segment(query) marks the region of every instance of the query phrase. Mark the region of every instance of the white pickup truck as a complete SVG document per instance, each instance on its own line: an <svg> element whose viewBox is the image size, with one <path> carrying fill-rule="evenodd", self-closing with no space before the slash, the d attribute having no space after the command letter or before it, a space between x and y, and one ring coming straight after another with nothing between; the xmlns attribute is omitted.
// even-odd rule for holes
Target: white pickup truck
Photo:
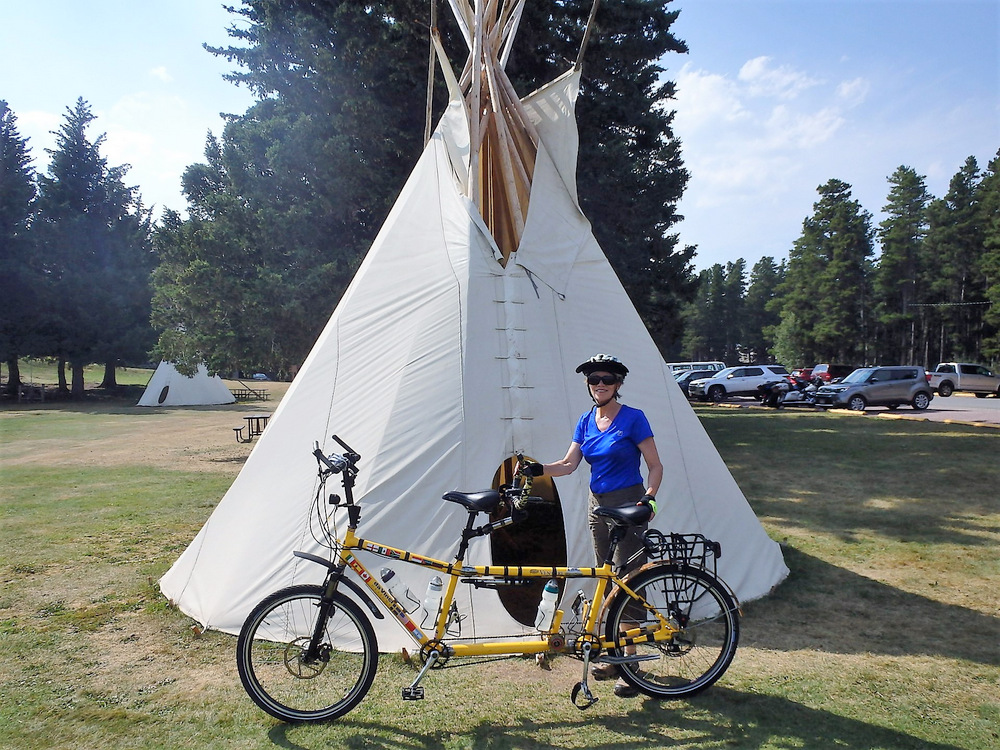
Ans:
<svg viewBox="0 0 1000 750"><path fill-rule="evenodd" d="M940 397L949 397L954 391L971 392L981 399L993 393L1000 398L1000 377L985 367L977 364L950 362L945 362L937 365L933 372L929 372L927 376L929 386L936 391Z"/></svg>

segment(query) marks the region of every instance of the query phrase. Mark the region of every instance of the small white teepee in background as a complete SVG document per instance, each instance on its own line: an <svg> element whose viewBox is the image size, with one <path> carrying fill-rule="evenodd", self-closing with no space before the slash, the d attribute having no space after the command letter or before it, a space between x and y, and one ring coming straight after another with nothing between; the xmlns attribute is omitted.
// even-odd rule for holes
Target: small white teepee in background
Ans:
<svg viewBox="0 0 1000 750"><path fill-rule="evenodd" d="M196 374L190 377L180 374L172 363L162 361L153 374L137 404L139 406L166 406L213 405L235 403L235 398L218 375L210 376L204 364L199 364Z"/></svg>
<svg viewBox="0 0 1000 750"><path fill-rule="evenodd" d="M563 457L579 416L592 405L576 365L599 351L617 355L631 370L622 391L624 401L644 410L650 420L665 470L654 527L665 531L700 532L722 544L719 573L743 600L764 596L788 574L779 547L769 539L667 367L593 235L577 203L575 180L578 139L574 113L580 73L574 69L521 101L511 97L502 63L522 2L475 4L453 0L472 52L461 77L453 75L439 45L438 52L451 94L449 105L358 272L237 479L191 545L160 581L164 594L205 627L236 633L250 609L266 595L287 584L321 581L325 569L292 556L293 549L320 553L307 528L315 485L314 441L337 451L329 435L337 433L364 456L355 492L364 510L360 536L442 559L453 557L466 515L459 506L439 500L444 491L487 488L502 462L518 450L542 462ZM554 480L562 503L569 565L591 565L593 552L587 524L588 469ZM529 631L510 616L494 591L460 587L457 602L466 619L462 636L483 637ZM402 629L388 618L375 623L381 651L412 645ZM422 594L430 573L399 564L395 570L412 591ZM477 539L466 557L470 565L491 563L490 540ZM375 572L385 562L362 556Z"/></svg>

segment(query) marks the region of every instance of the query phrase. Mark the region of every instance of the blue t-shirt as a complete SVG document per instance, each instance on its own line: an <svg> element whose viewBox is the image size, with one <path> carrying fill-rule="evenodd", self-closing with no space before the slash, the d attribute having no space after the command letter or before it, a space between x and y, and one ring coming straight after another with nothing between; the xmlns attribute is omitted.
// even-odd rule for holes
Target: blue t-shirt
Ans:
<svg viewBox="0 0 1000 750"><path fill-rule="evenodd" d="M592 409L581 417L576 428L573 442L580 444L583 456L591 467L590 489L595 493L605 493L643 483L639 468L641 454L638 445L653 434L647 419L641 410L622 405L618 413L608 429L601 433L596 424L596 410Z"/></svg>

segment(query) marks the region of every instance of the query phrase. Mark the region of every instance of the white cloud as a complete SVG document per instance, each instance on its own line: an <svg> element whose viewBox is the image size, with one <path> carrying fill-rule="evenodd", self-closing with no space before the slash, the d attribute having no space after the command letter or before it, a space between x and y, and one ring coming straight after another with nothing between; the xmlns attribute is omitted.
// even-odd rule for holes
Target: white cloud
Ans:
<svg viewBox="0 0 1000 750"><path fill-rule="evenodd" d="M677 100L680 104L677 109L677 118L682 121L685 128L703 127L713 124L737 121L746 118L748 114L740 100L741 93L737 84L724 76L693 69L689 64L685 64L677 77Z"/></svg>
<svg viewBox="0 0 1000 750"><path fill-rule="evenodd" d="M833 154L843 153L843 140L853 124L847 113L863 102L870 85L862 77L836 85L763 56L747 61L733 77L685 66L678 75L675 129L683 145L685 164L692 175L679 211L689 217L680 227L682 241L699 245L700 264L709 265L718 257L746 257L752 265L760 254L784 255L816 197L815 188L835 175L850 180L850 175L835 172L842 164ZM704 243L711 236L711 247Z"/></svg>
<svg viewBox="0 0 1000 750"><path fill-rule="evenodd" d="M779 195L787 188L789 181L813 155L815 149L833 138L846 122L841 110L830 103L832 93L819 80L786 66L775 66L769 57L760 57L745 63L736 79L684 65L677 79L677 111L675 126L683 145L685 162L692 176L687 196L700 206L723 206L731 202L751 202ZM818 89L814 97L799 96L809 88Z"/></svg>
<svg viewBox="0 0 1000 750"><path fill-rule="evenodd" d="M802 150L809 150L829 141L846 121L835 107L826 107L814 112L794 110L783 104L774 107L765 125L766 139L763 145L771 151L778 152L791 149Z"/></svg>
<svg viewBox="0 0 1000 750"><path fill-rule="evenodd" d="M150 70L149 74L154 77L165 83L171 83L174 79L167 70L166 66L161 65Z"/></svg>
<svg viewBox="0 0 1000 750"><path fill-rule="evenodd" d="M839 84L836 91L837 97L847 106L853 107L863 103L866 99L871 87L870 82L862 76L849 81L845 81Z"/></svg>
<svg viewBox="0 0 1000 750"><path fill-rule="evenodd" d="M786 100L795 99L803 92L823 82L787 66L772 66L772 57L762 56L747 61L740 69L738 79L746 85L748 95L753 96L768 97Z"/></svg>

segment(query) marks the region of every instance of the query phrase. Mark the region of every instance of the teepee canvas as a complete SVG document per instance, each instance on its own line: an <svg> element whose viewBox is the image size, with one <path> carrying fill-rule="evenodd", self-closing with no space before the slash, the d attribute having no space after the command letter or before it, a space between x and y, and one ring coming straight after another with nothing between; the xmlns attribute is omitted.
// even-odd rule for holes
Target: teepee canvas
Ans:
<svg viewBox="0 0 1000 750"><path fill-rule="evenodd" d="M158 366L146 387L137 405L142 406L166 406L211 405L234 403L236 399L218 376L210 376L204 364L199 364L194 376L185 376L178 372L173 364L163 360Z"/></svg>
<svg viewBox="0 0 1000 750"><path fill-rule="evenodd" d="M598 351L616 354L631 370L622 390L623 401L644 410L651 423L665 470L654 527L665 531L700 532L722 544L719 573L744 601L767 594L787 573L778 544L769 539L672 376L593 235L576 199L577 134L574 113L580 73L574 69L525 99L504 104L515 108L517 166L485 141L498 135L495 120L484 125L468 112L497 113L499 104L469 106L468 88L498 91L503 55L500 47L486 75L467 64L463 77L448 75L451 101L366 258L237 479L189 547L160 581L164 594L205 627L236 633L250 609L266 595L288 584L321 581L325 570L291 555L294 550L323 553L308 531L311 502L317 489L313 442L336 452L331 434L337 433L363 456L355 492L363 508L361 537L447 560L453 558L466 517L460 506L440 500L444 491L487 488L501 464L517 450L543 463L563 458L580 415L592 405L576 366ZM554 480L561 500L569 565L591 565L594 555L587 523L588 469L584 464L575 474ZM465 638L529 632L505 608L495 591L459 586L458 600ZM520 201L521 218L498 230L480 188L493 171L522 172L530 181L494 179L502 194L491 205ZM413 646L403 630L388 618L375 623L381 651ZM400 564L395 571L419 597L431 574ZM490 539L474 540L465 560L473 565L491 563ZM366 566L377 572L385 561L361 554Z"/></svg>

